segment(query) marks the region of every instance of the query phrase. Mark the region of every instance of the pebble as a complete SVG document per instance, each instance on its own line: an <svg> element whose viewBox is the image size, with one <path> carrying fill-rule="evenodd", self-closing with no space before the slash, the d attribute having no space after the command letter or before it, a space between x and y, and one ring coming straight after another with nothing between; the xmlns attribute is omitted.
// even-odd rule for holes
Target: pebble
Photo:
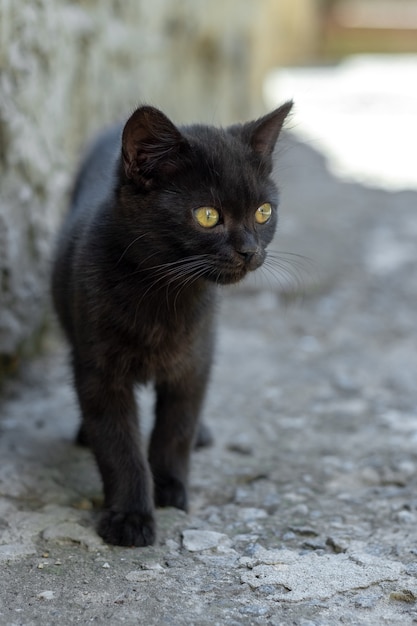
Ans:
<svg viewBox="0 0 417 626"><path fill-rule="evenodd" d="M306 549L320 551L325 551L326 547L322 540L307 540L302 543L302 547Z"/></svg>
<svg viewBox="0 0 417 626"><path fill-rule="evenodd" d="M49 601L53 599L55 595L53 591L49 590L46 590L38 594L37 598L43 600L47 600Z"/></svg>
<svg viewBox="0 0 417 626"><path fill-rule="evenodd" d="M358 381L354 377L349 374L345 372L335 372L333 376L333 384L335 388L345 393L350 394L358 394L360 390L360 385Z"/></svg>
<svg viewBox="0 0 417 626"><path fill-rule="evenodd" d="M373 608L376 604L378 598L374 596L363 594L361 595L356 597L355 602L355 606L358 608L369 609Z"/></svg>
<svg viewBox="0 0 417 626"><path fill-rule="evenodd" d="M313 528L308 526L291 526L289 530L296 534L302 536L313 537L317 537L319 533Z"/></svg>
<svg viewBox="0 0 417 626"><path fill-rule="evenodd" d="M293 510L293 515L307 516L309 512L309 509L307 505L305 504L298 504Z"/></svg>
<svg viewBox="0 0 417 626"><path fill-rule="evenodd" d="M44 539L48 541L65 542L65 543L69 541L78 544L84 545L89 550L105 549L107 548L92 526L88 528L81 525L75 522L69 521L48 526L42 533Z"/></svg>
<svg viewBox="0 0 417 626"><path fill-rule="evenodd" d="M255 617L260 617L266 615L269 611L268 607L252 605L248 606L239 608L240 613L244 614L245 615L249 615Z"/></svg>
<svg viewBox="0 0 417 626"><path fill-rule="evenodd" d="M282 538L285 541L290 541L296 538L296 534L292 531L289 531L283 534Z"/></svg>
<svg viewBox="0 0 417 626"><path fill-rule="evenodd" d="M176 553L180 547L180 546L177 541L176 541L172 539L167 539L165 543L166 547L168 548L171 553Z"/></svg>
<svg viewBox="0 0 417 626"><path fill-rule="evenodd" d="M349 543L346 541L342 539L337 539L333 537L328 537L326 540L326 546L330 547L336 554L341 553L345 553L349 547Z"/></svg>
<svg viewBox="0 0 417 626"><path fill-rule="evenodd" d="M416 522L416 515L410 511L404 510L400 510L402 511L397 512L395 516L394 516L396 521L402 524L415 524Z"/></svg>
<svg viewBox="0 0 417 626"><path fill-rule="evenodd" d="M150 569L144 569L134 570L128 573L125 577L128 581L133 582L143 582L157 579L162 574L165 572L165 568L158 564L158 568L156 565Z"/></svg>
<svg viewBox="0 0 417 626"><path fill-rule="evenodd" d="M271 595L276 591L276 587L273 585L262 585L256 590L260 593L267 595Z"/></svg>
<svg viewBox="0 0 417 626"><path fill-rule="evenodd" d="M417 599L416 595L411 591L407 589L406 589L398 591L394 591L390 593L390 600L403 602L410 603L415 603Z"/></svg>
<svg viewBox="0 0 417 626"><path fill-rule="evenodd" d="M244 456L248 456L253 455L254 451L253 444L252 442L246 434L241 434L236 436L234 440L227 445L227 449L232 452L240 454Z"/></svg>
<svg viewBox="0 0 417 626"><path fill-rule="evenodd" d="M231 546L231 542L228 536L222 533L206 530L193 530L184 530L182 534L182 543L184 548L191 552L198 552L209 549L228 548Z"/></svg>
<svg viewBox="0 0 417 626"><path fill-rule="evenodd" d="M417 578L417 563L409 563L406 567L406 573L411 576L416 576Z"/></svg>
<svg viewBox="0 0 417 626"><path fill-rule="evenodd" d="M238 516L242 521L247 522L268 517L267 512L263 509L256 508L252 507L244 507L238 510Z"/></svg>
<svg viewBox="0 0 417 626"><path fill-rule="evenodd" d="M254 557L258 553L262 551L261 545L260 547L259 544L252 542L247 545L244 551L243 556Z"/></svg>
<svg viewBox="0 0 417 626"><path fill-rule="evenodd" d="M76 509L81 510L89 511L93 510L94 507L92 501L87 499L88 498L81 498L83 499L74 502L72 506Z"/></svg>

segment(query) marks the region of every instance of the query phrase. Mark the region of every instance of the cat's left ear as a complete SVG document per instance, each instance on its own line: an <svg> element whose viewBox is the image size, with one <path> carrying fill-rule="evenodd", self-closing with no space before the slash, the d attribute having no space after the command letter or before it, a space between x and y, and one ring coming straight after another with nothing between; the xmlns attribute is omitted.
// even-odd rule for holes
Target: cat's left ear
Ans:
<svg viewBox="0 0 417 626"><path fill-rule="evenodd" d="M122 157L124 170L127 178L132 179L139 185L148 189L152 187L156 178L173 174L181 165L181 157L188 144L180 132L164 113L151 106L142 106L136 110L128 120L124 128L122 136Z"/></svg>
<svg viewBox="0 0 417 626"><path fill-rule="evenodd" d="M244 141L248 143L255 152L263 159L267 162L270 161L274 148L285 121L293 106L293 101L288 101L270 113L256 120L243 125L241 128L241 136Z"/></svg>

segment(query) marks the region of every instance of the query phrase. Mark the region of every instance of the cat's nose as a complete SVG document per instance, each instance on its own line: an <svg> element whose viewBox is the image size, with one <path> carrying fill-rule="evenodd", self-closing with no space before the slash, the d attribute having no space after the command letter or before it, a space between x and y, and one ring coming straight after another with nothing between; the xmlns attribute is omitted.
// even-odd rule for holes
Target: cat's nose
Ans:
<svg viewBox="0 0 417 626"><path fill-rule="evenodd" d="M256 254L257 248L252 248L250 249L243 249L237 250L238 254L242 257L246 264L247 263L253 258L253 256Z"/></svg>
<svg viewBox="0 0 417 626"><path fill-rule="evenodd" d="M245 267L248 271L252 271L256 269L262 265L265 256L262 252L259 246L255 244L249 244L245 245L241 245L236 251L239 257L243 260Z"/></svg>
<svg viewBox="0 0 417 626"><path fill-rule="evenodd" d="M235 248L238 256L244 263L245 269L250 271L257 268L262 262L261 258L262 254L260 246L254 234L249 231L245 231L240 234L240 238L236 241Z"/></svg>

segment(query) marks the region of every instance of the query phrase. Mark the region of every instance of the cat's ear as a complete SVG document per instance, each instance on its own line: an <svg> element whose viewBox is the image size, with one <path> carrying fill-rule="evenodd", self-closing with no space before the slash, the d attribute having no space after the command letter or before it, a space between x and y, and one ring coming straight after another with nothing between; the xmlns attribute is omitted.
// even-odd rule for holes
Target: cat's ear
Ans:
<svg viewBox="0 0 417 626"><path fill-rule="evenodd" d="M267 162L271 159L272 154L279 135L282 129L284 123L293 106L293 101L288 101L270 113L256 120L243 125L241 128L241 136L244 141L249 144L254 151L263 159Z"/></svg>
<svg viewBox="0 0 417 626"><path fill-rule="evenodd" d="M142 106L136 110L128 120L124 128L122 136L122 158L124 170L127 178L132 179L139 185L148 188L152 187L153 181L158 177L174 173L181 165L181 155L188 144L174 124L159 110L150 106Z"/></svg>

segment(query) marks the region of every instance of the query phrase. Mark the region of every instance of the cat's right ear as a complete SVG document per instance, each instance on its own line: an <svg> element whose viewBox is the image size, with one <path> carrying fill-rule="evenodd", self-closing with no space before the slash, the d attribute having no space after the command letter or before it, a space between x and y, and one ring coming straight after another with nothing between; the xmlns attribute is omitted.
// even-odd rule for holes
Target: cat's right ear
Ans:
<svg viewBox="0 0 417 626"><path fill-rule="evenodd" d="M250 136L249 141L253 150L259 154L263 159L269 159L272 155L276 143L285 121L293 106L293 101L288 101L270 113L248 125Z"/></svg>
<svg viewBox="0 0 417 626"><path fill-rule="evenodd" d="M134 180L137 185L150 189L157 178L164 177L174 173L181 165L181 156L188 144L174 124L159 110L150 106L142 106L136 110L128 120L124 128L122 136L122 158L124 170L127 178Z"/></svg>
<svg viewBox="0 0 417 626"><path fill-rule="evenodd" d="M230 128L232 134L240 136L244 143L249 144L252 149L263 161L270 171L272 168L272 156L274 148L280 134L285 121L293 106L293 101L287 101L278 108L266 115L254 121L242 125L238 125Z"/></svg>

